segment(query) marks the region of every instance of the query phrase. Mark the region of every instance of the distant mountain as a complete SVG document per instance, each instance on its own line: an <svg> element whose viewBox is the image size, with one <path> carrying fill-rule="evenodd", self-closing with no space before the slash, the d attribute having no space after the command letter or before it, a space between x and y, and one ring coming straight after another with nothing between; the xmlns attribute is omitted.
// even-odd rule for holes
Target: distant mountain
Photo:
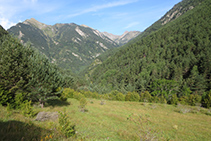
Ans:
<svg viewBox="0 0 211 141"><path fill-rule="evenodd" d="M103 32L104 35L108 37L112 40L114 41L121 46L122 45L126 44L128 42L132 39L136 37L140 34L142 33L139 31L129 31L131 32L126 31L121 35L114 35L111 33Z"/></svg>
<svg viewBox="0 0 211 141"><path fill-rule="evenodd" d="M103 53L107 50L121 46L118 42L111 39L103 33L99 32L99 31L89 27L85 25L78 25L73 23L67 24L63 24L47 25L38 21L33 18L31 18L8 29L8 32L18 37L21 41L23 43L31 42L33 46L48 57L51 62L56 64L61 67L67 69L71 69L74 73L79 72L92 62L96 57ZM127 37L127 41L135 37L135 33L134 36Z"/></svg>

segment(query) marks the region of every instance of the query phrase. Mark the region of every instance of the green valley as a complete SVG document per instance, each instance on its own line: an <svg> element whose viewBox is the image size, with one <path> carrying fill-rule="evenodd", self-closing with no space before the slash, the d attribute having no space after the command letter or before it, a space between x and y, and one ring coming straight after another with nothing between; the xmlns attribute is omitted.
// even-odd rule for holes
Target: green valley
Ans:
<svg viewBox="0 0 211 141"><path fill-rule="evenodd" d="M211 137L211 34L211 0L182 0L157 21L142 32L136 31L127 31L121 35L115 35L105 32L101 32L85 25L79 25L72 23L49 25L40 22L32 18L19 23L7 30L0 26L0 140L5 141L62 141L77 140L86 141L151 141L155 140L162 141L209 141ZM117 2L96 8L105 8L126 4ZM138 22L131 22L125 28L138 24ZM120 13L120 17L127 13ZM98 16L102 16L100 12Z"/></svg>

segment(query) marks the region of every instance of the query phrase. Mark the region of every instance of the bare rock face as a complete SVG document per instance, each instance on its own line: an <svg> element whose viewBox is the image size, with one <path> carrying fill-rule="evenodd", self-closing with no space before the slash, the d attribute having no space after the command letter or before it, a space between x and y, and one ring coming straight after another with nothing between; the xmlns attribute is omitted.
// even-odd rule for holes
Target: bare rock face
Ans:
<svg viewBox="0 0 211 141"><path fill-rule="evenodd" d="M139 31L126 31L121 35L114 35L110 33L104 32L103 33L103 34L115 42L119 45L120 45L120 46L125 44L136 37L140 34L142 33Z"/></svg>
<svg viewBox="0 0 211 141"><path fill-rule="evenodd" d="M39 121L44 121L51 120L56 121L54 120L58 119L58 112L39 112L37 115L36 119L34 120Z"/></svg>

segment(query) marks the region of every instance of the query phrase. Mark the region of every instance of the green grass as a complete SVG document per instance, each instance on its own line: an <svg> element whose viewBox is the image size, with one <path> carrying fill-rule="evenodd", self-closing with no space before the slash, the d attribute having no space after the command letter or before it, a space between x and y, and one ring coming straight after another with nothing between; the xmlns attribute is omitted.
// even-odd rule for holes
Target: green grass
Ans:
<svg viewBox="0 0 211 141"><path fill-rule="evenodd" d="M66 104L63 106L53 106L45 107L44 109L36 108L37 111L63 111L65 108L70 120L70 121L76 125L77 135L76 141L77 140L81 139L88 140L140 140L138 135L141 133L145 133L151 129L150 133L159 140L188 140L192 141L197 140L203 141L210 140L211 136L211 116L204 114L209 110L207 109L185 106L181 108L186 107L195 112L185 113L181 113L179 107L163 104L155 104L135 102L106 101L104 105L100 105L101 100L92 99L93 103L89 102L86 106L89 112L80 112L78 106L80 105L78 100L72 99L67 99L70 105ZM14 136L18 139L39 140L44 139L48 135L52 135L53 139L49 140L71 140L69 139L65 139L58 130L58 121L46 121L44 122L34 121L34 118L27 118L23 116L17 111L7 111L5 107L0 107L0 140L4 134L4 140L11 140L15 139ZM144 123L135 123L141 118L137 118L140 114L145 121L145 115L149 115L150 124L148 125ZM134 120L127 120L131 114ZM156 134L152 133L156 130ZM196 109L199 111L195 113ZM19 130L21 127L22 131Z"/></svg>

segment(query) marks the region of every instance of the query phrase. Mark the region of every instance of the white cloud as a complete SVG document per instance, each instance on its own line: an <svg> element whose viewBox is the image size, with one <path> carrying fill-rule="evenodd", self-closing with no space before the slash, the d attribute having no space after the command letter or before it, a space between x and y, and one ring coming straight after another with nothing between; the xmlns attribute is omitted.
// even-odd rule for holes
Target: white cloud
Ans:
<svg viewBox="0 0 211 141"><path fill-rule="evenodd" d="M40 15L54 11L59 6L60 6L59 4L44 2L46 1L30 0L18 0L20 1L14 0L0 0L0 24L6 29L7 29L22 20L27 20L24 18L31 18L35 16ZM25 19L22 19L23 18Z"/></svg>
<svg viewBox="0 0 211 141"><path fill-rule="evenodd" d="M69 17L74 17L88 13L93 12L95 12L103 9L115 7L125 5L132 3L138 2L138 0L124 0L122 1L122 0L120 1L112 2L105 4L94 6L90 8L84 10L80 12L74 14L70 14Z"/></svg>
<svg viewBox="0 0 211 141"><path fill-rule="evenodd" d="M0 18L0 25L1 25L6 29L10 28L10 27L15 25L17 23L14 23L3 17L4 18Z"/></svg>
<svg viewBox="0 0 211 141"><path fill-rule="evenodd" d="M130 23L124 28L127 29L140 24L139 22L131 22L133 23Z"/></svg>

